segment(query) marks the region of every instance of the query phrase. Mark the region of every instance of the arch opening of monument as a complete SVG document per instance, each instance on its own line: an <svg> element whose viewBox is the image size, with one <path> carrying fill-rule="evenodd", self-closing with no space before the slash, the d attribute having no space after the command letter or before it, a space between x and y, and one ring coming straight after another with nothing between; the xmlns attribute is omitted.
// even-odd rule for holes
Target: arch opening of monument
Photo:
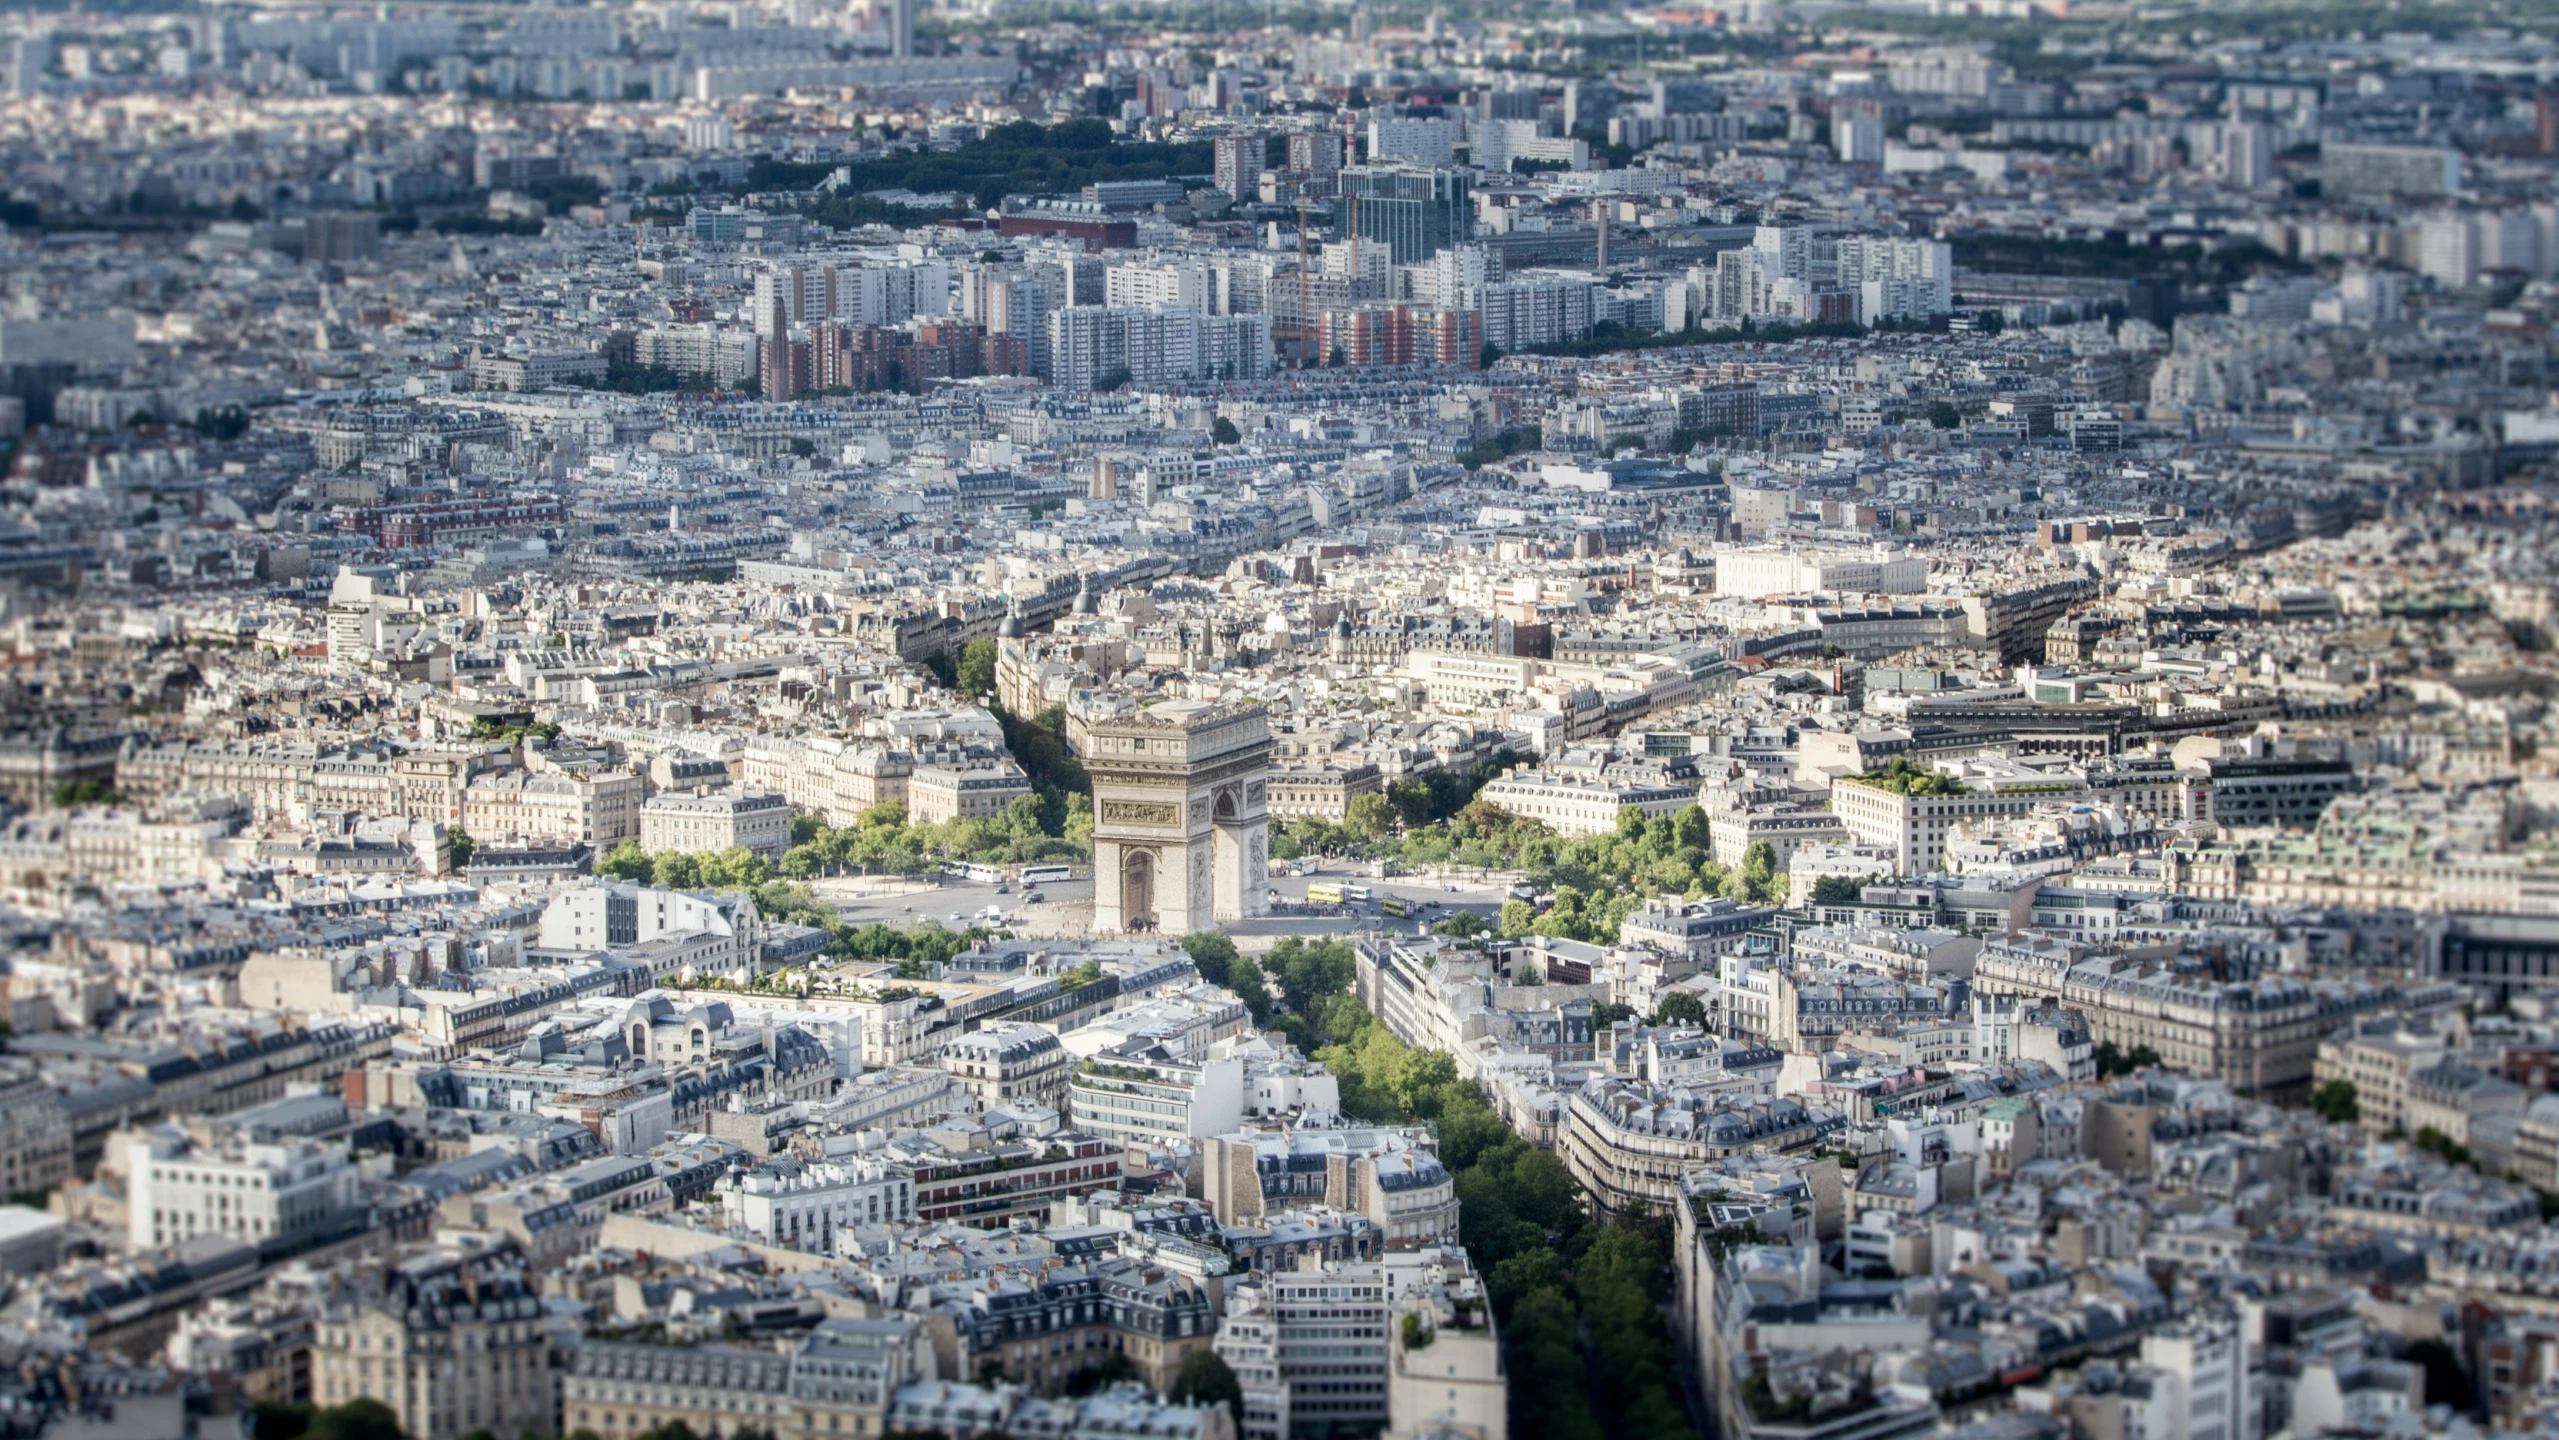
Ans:
<svg viewBox="0 0 2559 1440"><path fill-rule="evenodd" d="M1123 929L1133 930L1153 929L1155 922L1155 857L1152 851L1140 849L1125 850L1119 870L1121 905L1124 918Z"/></svg>

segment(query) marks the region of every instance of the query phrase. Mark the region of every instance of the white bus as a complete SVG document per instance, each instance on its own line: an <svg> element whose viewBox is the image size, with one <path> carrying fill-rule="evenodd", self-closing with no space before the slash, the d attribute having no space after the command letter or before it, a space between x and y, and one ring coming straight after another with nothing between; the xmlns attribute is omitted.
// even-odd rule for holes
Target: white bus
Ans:
<svg viewBox="0 0 2559 1440"><path fill-rule="evenodd" d="M1004 882L1007 877L1005 870L1000 866L964 861L949 861L943 867L943 874L948 877L983 884L995 884Z"/></svg>
<svg viewBox="0 0 2559 1440"><path fill-rule="evenodd" d="M1032 865L1021 868L1019 881L1026 886L1069 881L1071 877L1071 867L1066 865Z"/></svg>

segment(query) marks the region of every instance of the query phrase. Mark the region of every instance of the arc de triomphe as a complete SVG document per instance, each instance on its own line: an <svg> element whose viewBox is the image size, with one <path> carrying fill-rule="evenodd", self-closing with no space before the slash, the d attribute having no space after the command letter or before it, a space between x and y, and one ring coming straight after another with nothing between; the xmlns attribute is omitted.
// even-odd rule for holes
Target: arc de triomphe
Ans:
<svg viewBox="0 0 2559 1440"><path fill-rule="evenodd" d="M1258 706L1165 701L1088 728L1085 763L1093 783L1094 932L1102 933L1149 930L1175 936L1263 913L1268 859L1267 781L1272 746L1265 712Z"/></svg>

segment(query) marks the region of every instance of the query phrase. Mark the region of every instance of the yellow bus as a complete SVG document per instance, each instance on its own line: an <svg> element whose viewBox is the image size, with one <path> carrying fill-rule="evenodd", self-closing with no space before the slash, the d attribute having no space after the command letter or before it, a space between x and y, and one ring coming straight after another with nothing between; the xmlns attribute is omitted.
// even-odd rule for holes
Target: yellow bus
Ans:
<svg viewBox="0 0 2559 1440"><path fill-rule="evenodd" d="M1344 900L1344 887L1336 882L1319 882L1309 883L1305 896L1310 904L1341 904Z"/></svg>
<svg viewBox="0 0 2559 1440"><path fill-rule="evenodd" d="M1390 917L1403 917L1407 915L1407 903L1402 897L1390 895L1378 901L1381 914Z"/></svg>

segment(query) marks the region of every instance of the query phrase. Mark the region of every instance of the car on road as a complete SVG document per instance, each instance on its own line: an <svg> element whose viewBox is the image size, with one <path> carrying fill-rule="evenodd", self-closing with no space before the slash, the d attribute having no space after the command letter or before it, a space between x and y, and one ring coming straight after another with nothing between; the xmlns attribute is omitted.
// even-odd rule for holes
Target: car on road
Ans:
<svg viewBox="0 0 2559 1440"><path fill-rule="evenodd" d="M1026 890L1021 897L1024 904L1039 904L1044 902L1044 897L1042 893L1036 890Z"/></svg>

